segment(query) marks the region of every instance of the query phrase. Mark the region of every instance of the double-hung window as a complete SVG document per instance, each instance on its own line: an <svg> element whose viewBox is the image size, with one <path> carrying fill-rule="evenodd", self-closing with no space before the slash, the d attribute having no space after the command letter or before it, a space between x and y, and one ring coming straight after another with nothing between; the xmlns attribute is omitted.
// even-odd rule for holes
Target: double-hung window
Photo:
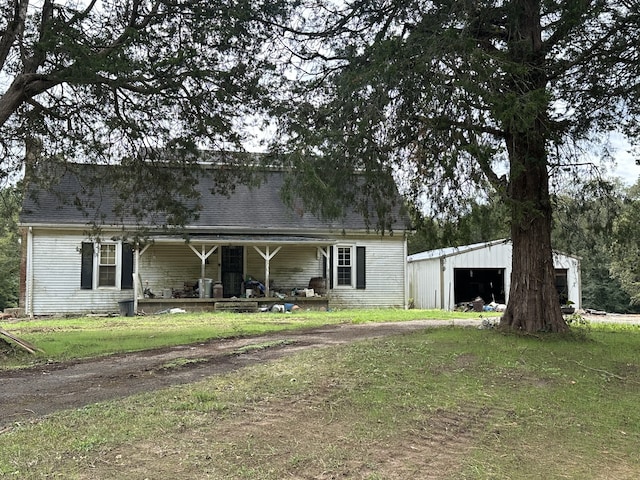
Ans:
<svg viewBox="0 0 640 480"><path fill-rule="evenodd" d="M347 247L337 246L337 286L352 286L352 280L353 260L352 247Z"/></svg>
<svg viewBox="0 0 640 480"><path fill-rule="evenodd" d="M98 287L116 287L116 273L117 267L116 258L116 244L100 244L99 247L98 276Z"/></svg>

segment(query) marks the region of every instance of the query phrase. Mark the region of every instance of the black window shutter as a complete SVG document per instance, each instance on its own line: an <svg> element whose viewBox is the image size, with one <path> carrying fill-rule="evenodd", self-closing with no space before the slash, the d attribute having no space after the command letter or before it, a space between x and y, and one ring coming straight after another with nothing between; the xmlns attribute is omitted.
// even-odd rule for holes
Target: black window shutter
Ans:
<svg viewBox="0 0 640 480"><path fill-rule="evenodd" d="M327 277L327 266L328 262L327 260L327 256L323 254L322 259L322 276L325 280Z"/></svg>
<svg viewBox="0 0 640 480"><path fill-rule="evenodd" d="M81 289L93 289L93 264L94 248L94 244L90 242L82 242L81 253Z"/></svg>
<svg viewBox="0 0 640 480"><path fill-rule="evenodd" d="M133 249L130 243L123 243L122 246L121 279L121 289L133 289Z"/></svg>
<svg viewBox="0 0 640 480"><path fill-rule="evenodd" d="M366 289L366 247L360 246L356 248L356 289Z"/></svg>
<svg viewBox="0 0 640 480"><path fill-rule="evenodd" d="M334 287L334 282L333 265L334 259L333 261L334 253L334 247L332 246L330 247L329 248L329 289L333 289Z"/></svg>

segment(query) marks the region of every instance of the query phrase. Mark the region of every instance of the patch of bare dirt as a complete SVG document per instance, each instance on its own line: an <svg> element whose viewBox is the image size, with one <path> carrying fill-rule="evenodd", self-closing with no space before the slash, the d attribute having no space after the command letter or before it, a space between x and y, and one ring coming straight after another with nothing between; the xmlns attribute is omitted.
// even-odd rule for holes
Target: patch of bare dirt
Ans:
<svg viewBox="0 0 640 480"><path fill-rule="evenodd" d="M303 349L316 348L397 334L410 333L428 328L455 324L461 326L478 325L478 321L468 320L442 321L426 320L419 321L327 326L308 330L275 333L261 336L212 341L205 343L152 350L82 361L39 366L25 370L0 372L0 406L0 431L13 423L33 420L59 410L77 408L94 403L158 389L173 385L194 382L210 376L230 372L245 366L270 361ZM239 354L248 345L281 341L276 348L252 350ZM192 362L181 361L189 359L198 359Z"/></svg>
<svg viewBox="0 0 640 480"><path fill-rule="evenodd" d="M324 480L385 478L390 480L454 478L463 466L473 447L485 433L493 417L491 411L470 404L455 411L438 409L407 429L387 435L382 431L369 435L354 430L352 411L332 416L327 414L326 402L331 398L332 387L328 386L326 391L318 391L313 395L288 399L262 402L231 417L217 419L204 416L198 424L173 432L165 438L125 445L102 453L84 478L89 479L113 478L125 470L129 478L239 478L243 472L249 478L279 479L286 478Z"/></svg>

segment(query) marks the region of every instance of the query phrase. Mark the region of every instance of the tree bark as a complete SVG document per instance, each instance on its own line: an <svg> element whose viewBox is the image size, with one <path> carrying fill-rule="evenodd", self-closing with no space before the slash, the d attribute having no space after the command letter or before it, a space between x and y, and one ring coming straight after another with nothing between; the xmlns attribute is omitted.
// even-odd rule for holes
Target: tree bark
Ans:
<svg viewBox="0 0 640 480"><path fill-rule="evenodd" d="M52 80L43 75L35 74L22 74L17 75L5 93L0 96L0 126L3 126L8 120L18 109L22 105L30 99L44 92L48 89L60 83L59 81Z"/></svg>
<svg viewBox="0 0 640 480"><path fill-rule="evenodd" d="M508 306L501 321L501 326L515 330L530 332L566 332L568 328L560 309L559 296L555 286L555 273L551 243L552 211L548 186L547 162L544 154L536 159L531 145L519 139L513 142L514 147L510 149L511 161L511 186L512 218L511 233L513 248L511 282ZM525 143L518 148L518 143Z"/></svg>
<svg viewBox="0 0 640 480"><path fill-rule="evenodd" d="M511 283L508 306L501 321L502 327L529 332L563 332L569 329L561 313L559 297L555 285L555 274L551 244L552 212L549 190L547 143L551 128L548 116L549 102L546 92L547 80L544 71L545 60L542 46L539 0L514 0L512 7L516 13L512 28L514 41L509 49L509 55L514 65L518 65L507 85L509 92L516 98L515 113L504 125L505 137L510 164L510 182L507 196L511 206L511 233L513 248Z"/></svg>

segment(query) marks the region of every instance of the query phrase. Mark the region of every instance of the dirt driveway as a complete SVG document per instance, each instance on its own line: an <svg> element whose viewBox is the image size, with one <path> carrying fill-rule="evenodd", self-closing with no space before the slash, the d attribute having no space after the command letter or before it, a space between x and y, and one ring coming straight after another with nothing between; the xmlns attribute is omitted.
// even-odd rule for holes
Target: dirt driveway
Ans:
<svg viewBox="0 0 640 480"><path fill-rule="evenodd" d="M281 332L260 336L222 340L214 340L204 343L130 353L83 361L46 365L18 371L0 372L0 432L15 422L29 421L59 410L77 408L97 402L124 397L137 393L151 391L169 386L197 381L206 377L236 370L245 366L276 359L300 350L349 343L355 341L418 331L422 329L452 325L461 326L477 326L481 323L476 320L426 320L418 321L361 324L357 325L336 325L290 332ZM586 316L593 321L640 324L640 316ZM270 348L246 348L268 344L277 345ZM197 362L183 361L198 358Z"/></svg>
<svg viewBox="0 0 640 480"><path fill-rule="evenodd" d="M137 393L151 391L172 385L189 383L214 375L228 372L253 364L270 361L303 349L316 348L397 334L409 333L428 328L451 325L462 326L479 326L478 320L426 320L395 323L375 323L355 325L336 325L290 332L281 332L260 336L223 340L214 340L204 343L130 353L83 361L46 365L18 371L0 372L0 431L15 422L29 421L59 410L77 408L97 402L124 397ZM271 344L277 346L270 348L247 348L247 347ZM199 362L180 361L197 358Z"/></svg>

